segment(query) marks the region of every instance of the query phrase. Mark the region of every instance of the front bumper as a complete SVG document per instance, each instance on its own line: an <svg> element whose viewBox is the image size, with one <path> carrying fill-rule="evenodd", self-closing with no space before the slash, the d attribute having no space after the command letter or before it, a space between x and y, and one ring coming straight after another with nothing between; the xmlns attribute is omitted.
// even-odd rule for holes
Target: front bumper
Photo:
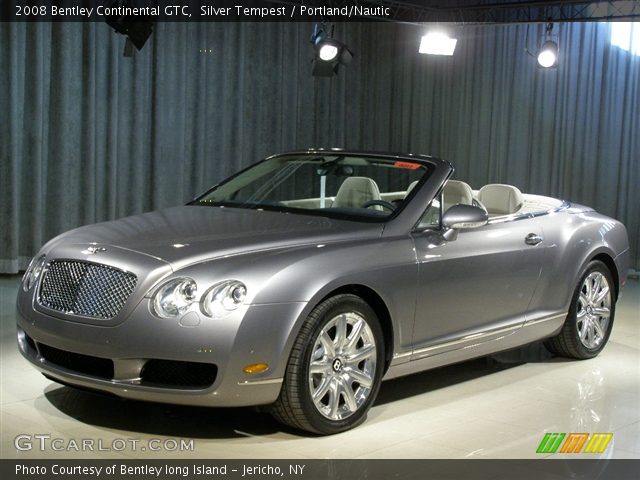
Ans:
<svg viewBox="0 0 640 480"><path fill-rule="evenodd" d="M191 316L188 322L158 319L149 312L148 299L144 298L123 322L113 326L103 326L74 322L48 315L35 310L30 302L18 301L18 344L22 355L47 376L62 383L107 392L125 398L168 403L207 406L245 406L270 404L276 400L279 394L291 345L292 331L307 305L303 302L272 304L250 305L238 310L228 317L214 320L200 315L198 319ZM168 385L157 381L157 367L154 382L147 382L144 377L145 367L153 361L157 365L181 365L185 362L213 367L212 384L198 386L177 384ZM243 367L256 363L267 363L270 369L262 373L250 375L243 372Z"/></svg>

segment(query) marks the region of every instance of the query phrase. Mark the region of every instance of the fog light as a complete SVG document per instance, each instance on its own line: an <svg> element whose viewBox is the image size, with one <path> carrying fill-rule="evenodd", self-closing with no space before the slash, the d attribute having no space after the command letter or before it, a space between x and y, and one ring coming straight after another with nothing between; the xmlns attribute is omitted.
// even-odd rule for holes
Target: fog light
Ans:
<svg viewBox="0 0 640 480"><path fill-rule="evenodd" d="M268 370L269 369L269 365L265 363L258 363L254 364L250 364L244 367L243 369L244 373L251 374L255 374L264 372Z"/></svg>

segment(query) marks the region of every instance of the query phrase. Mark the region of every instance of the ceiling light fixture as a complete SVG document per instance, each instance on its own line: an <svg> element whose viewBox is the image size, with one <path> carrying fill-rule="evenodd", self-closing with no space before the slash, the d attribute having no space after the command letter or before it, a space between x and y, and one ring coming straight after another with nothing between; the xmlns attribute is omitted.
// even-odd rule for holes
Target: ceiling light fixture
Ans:
<svg viewBox="0 0 640 480"><path fill-rule="evenodd" d="M318 55L321 60L326 61L332 61L336 58L338 54L339 48L338 46L328 42L331 41L325 41L318 50Z"/></svg>
<svg viewBox="0 0 640 480"><path fill-rule="evenodd" d="M553 24L549 22L546 27L546 33L541 47L537 55L537 60L540 67L545 68L553 68L558 66L558 62L559 52L558 43L552 39L552 34Z"/></svg>
<svg viewBox="0 0 640 480"><path fill-rule="evenodd" d="M550 68L557 65L558 55L558 45L553 40L547 40L542 46L538 54L537 61L540 66L546 68Z"/></svg>
<svg viewBox="0 0 640 480"><path fill-rule="evenodd" d="M124 50L124 56L131 57L135 54L134 46L139 52L153 32L155 23L151 17L142 15L138 17L131 16L125 13L121 15L117 13L113 13L106 16L105 22L118 33L126 36L126 40ZM120 11L125 12L132 9L132 0L114 0L110 6L109 11L116 12Z"/></svg>
<svg viewBox="0 0 640 480"><path fill-rule="evenodd" d="M346 65L350 64L353 57L351 50L343 43L333 39L333 26L329 35L327 26L323 23L315 23L311 39L311 43L314 45L315 53L315 57L312 62L313 63L312 76L331 77L337 74L340 65Z"/></svg>
<svg viewBox="0 0 640 480"><path fill-rule="evenodd" d="M419 48L419 53L423 54L436 55L453 56L457 42L456 38L449 37L445 32L439 31L433 31L422 36Z"/></svg>

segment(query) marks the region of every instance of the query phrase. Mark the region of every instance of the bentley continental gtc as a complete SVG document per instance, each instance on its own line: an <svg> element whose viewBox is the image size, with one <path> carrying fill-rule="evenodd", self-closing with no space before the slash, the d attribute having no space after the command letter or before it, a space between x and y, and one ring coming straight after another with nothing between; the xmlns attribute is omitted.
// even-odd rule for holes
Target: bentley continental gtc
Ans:
<svg viewBox="0 0 640 480"><path fill-rule="evenodd" d="M544 340L552 353L575 359L594 358L605 346L613 327L616 301L625 282L630 250L625 226L588 207L544 196L523 193L511 184L487 184L476 190L452 177L454 170L449 162L428 156L323 150L309 150L272 156L230 177L186 205L77 228L50 240L35 256L23 278L17 301L19 350L39 371L56 382L139 400L205 406L266 406L279 421L298 429L321 434L339 433L363 422L384 380Z"/></svg>

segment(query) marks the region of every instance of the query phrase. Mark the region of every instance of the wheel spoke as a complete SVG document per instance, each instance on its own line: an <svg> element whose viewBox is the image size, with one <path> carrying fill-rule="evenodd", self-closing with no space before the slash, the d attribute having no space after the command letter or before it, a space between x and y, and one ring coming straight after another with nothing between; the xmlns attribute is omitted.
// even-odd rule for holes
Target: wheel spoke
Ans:
<svg viewBox="0 0 640 480"><path fill-rule="evenodd" d="M593 309L593 311L595 315L600 317L609 318L610 314L610 309L606 307L598 307Z"/></svg>
<svg viewBox="0 0 640 480"><path fill-rule="evenodd" d="M586 288L585 294L588 300L590 300L592 296L592 281L590 277L587 277L584 284Z"/></svg>
<svg viewBox="0 0 640 480"><path fill-rule="evenodd" d="M326 374L330 371L331 367L331 365L324 360L319 360L321 361L315 361L310 364L310 373L313 374Z"/></svg>
<svg viewBox="0 0 640 480"><path fill-rule="evenodd" d="M333 341L330 337L326 331L322 331L318 339L322 345L324 349L325 353L328 357L335 357L335 349Z"/></svg>
<svg viewBox="0 0 640 480"><path fill-rule="evenodd" d="M336 325L336 332L334 342L336 351L340 351L343 347L347 338L347 320L345 315L341 315L337 320Z"/></svg>
<svg viewBox="0 0 640 480"><path fill-rule="evenodd" d="M601 275L600 274L596 275L595 275L593 279L593 283L591 291L590 300L594 301L597 296L600 289L601 279Z"/></svg>
<svg viewBox="0 0 640 480"><path fill-rule="evenodd" d="M597 334L600 338L604 338L604 332L600 323L598 319L594 319L592 322L594 329L594 338Z"/></svg>
<svg viewBox="0 0 640 480"><path fill-rule="evenodd" d="M323 345L319 342L317 342L314 348L311 358L312 361L317 361L322 359L325 355L325 353Z"/></svg>
<svg viewBox="0 0 640 480"><path fill-rule="evenodd" d="M355 353L355 349L357 345L358 341L361 337L363 331L366 324L363 319L358 319L354 326L353 324L352 330L348 338L343 350L347 354Z"/></svg>
<svg viewBox="0 0 640 480"><path fill-rule="evenodd" d="M369 344L365 345L354 353L346 358L347 363L351 365L355 364L359 364L361 361L366 360L375 355L376 351L375 345Z"/></svg>
<svg viewBox="0 0 640 480"><path fill-rule="evenodd" d="M330 418L335 419L337 418L337 414L339 406L340 397L339 392L339 387L335 378L330 381L329 394L329 412L328 414Z"/></svg>
<svg viewBox="0 0 640 480"><path fill-rule="evenodd" d="M596 296L595 300L594 301L595 304L599 304L604 301L607 297L610 291L608 286L604 286Z"/></svg>
<svg viewBox="0 0 640 480"><path fill-rule="evenodd" d="M587 317L582 323L580 328L580 323L578 326L578 331L580 339L584 342L586 341L587 332L589 320Z"/></svg>
<svg viewBox="0 0 640 480"><path fill-rule="evenodd" d="M585 294L581 291L579 297L580 303L581 303L583 307L585 307L589 304L589 300Z"/></svg>
<svg viewBox="0 0 640 480"><path fill-rule="evenodd" d="M329 377L323 377L321 383L315 391L314 391L312 396L315 403L318 404L324 397L331 386L331 382Z"/></svg>
<svg viewBox="0 0 640 480"><path fill-rule="evenodd" d="M595 343L595 328L593 324L594 323L592 319L591 319L589 323L588 330L587 340L589 343L592 347Z"/></svg>
<svg viewBox="0 0 640 480"><path fill-rule="evenodd" d="M372 386L373 382L373 378L366 373L356 369L348 368L346 371L351 381L357 382L359 384L363 387L368 388Z"/></svg>
<svg viewBox="0 0 640 480"><path fill-rule="evenodd" d="M346 405L350 412L355 412L358 407L356 399L353 391L350 385L341 377L338 382L339 382L339 390L344 400Z"/></svg>

